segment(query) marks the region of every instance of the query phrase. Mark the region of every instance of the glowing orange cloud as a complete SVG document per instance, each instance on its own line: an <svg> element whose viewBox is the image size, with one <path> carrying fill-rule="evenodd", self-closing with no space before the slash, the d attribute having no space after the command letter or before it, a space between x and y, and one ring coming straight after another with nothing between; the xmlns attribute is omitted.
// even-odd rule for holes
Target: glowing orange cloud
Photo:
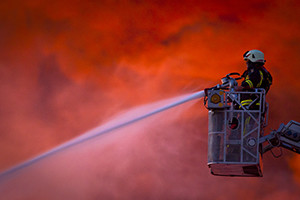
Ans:
<svg viewBox="0 0 300 200"><path fill-rule="evenodd" d="M264 52L267 61L266 66L273 75L274 83L268 95L270 106L270 128L276 129L281 122L285 123L292 119L299 121L299 94L300 84L298 80L299 50L300 45L299 32L300 6L298 0L280 1L262 0L242 1L233 0L225 1L174 0L158 1L81 1L20 1L16 0L0 2L0 70L1 112L0 169L5 169L26 159L61 143L104 121L113 114L129 107L190 91L197 90L217 84L219 79L227 73L235 71L242 73L245 67L241 54L250 49L259 49ZM287 195L300 189L293 181L300 181L298 156L287 154L292 157L278 161L266 155L265 162L265 183L273 182L272 176L276 175L276 181L292 183L292 189L284 187L277 195ZM249 181L247 185L255 191L248 199L259 198L263 190L256 186L257 181ZM196 181L191 190L186 189L187 192L194 192L204 184ZM271 191L283 186L273 183L267 188ZM242 181L231 181L228 187L237 187ZM245 185L237 196L244 196L248 189ZM206 131L204 124L199 135L205 135ZM196 129L199 125L196 119L191 126ZM182 118L187 119L198 114L192 113ZM140 179L149 179L147 175ZM228 180L222 179L222 184ZM271 196L264 196L266 200Z"/></svg>

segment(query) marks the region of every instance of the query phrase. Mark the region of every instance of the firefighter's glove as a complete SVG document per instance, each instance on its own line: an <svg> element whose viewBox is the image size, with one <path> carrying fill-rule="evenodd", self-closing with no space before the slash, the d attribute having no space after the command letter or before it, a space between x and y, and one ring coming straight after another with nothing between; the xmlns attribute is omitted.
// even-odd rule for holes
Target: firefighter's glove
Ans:
<svg viewBox="0 0 300 200"><path fill-rule="evenodd" d="M242 86L235 86L234 89L236 91L243 91L244 89L244 87Z"/></svg>

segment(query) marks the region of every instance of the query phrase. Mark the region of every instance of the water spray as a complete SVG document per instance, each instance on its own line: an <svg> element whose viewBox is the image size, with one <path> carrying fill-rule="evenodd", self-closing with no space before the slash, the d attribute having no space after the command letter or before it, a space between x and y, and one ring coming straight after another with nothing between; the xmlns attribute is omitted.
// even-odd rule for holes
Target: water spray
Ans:
<svg viewBox="0 0 300 200"><path fill-rule="evenodd" d="M159 113L180 105L193 100L201 98L205 96L204 91L200 91L188 95L184 95L183 97L176 101L172 103L158 108L146 113L139 116L135 116L132 118L119 123L115 125L109 126L103 129L103 126L100 126L87 132L80 136L61 145L53 149L20 164L5 171L0 174L0 179L8 175L18 171L27 167L45 158L53 155L63 150L79 144L92 139L98 137L102 135L116 130L127 126Z"/></svg>

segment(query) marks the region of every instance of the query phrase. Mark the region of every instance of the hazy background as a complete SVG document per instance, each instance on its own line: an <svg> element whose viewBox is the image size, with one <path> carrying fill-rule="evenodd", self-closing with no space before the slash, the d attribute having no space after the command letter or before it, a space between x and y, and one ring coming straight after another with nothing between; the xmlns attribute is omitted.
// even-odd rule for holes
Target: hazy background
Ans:
<svg viewBox="0 0 300 200"><path fill-rule="evenodd" d="M266 66L273 75L274 83L267 97L270 107L269 128L277 129L280 123L286 123L292 119L300 122L299 90L300 86L298 79L300 43L300 4L297 0L277 1L208 1L103 1L27 1L0 1L0 156L0 170L3 171L32 157L46 151L111 119L118 113L133 107L209 87L219 83L220 78L230 72L237 71L243 73L245 66L242 56L245 51L252 49L263 50L267 61ZM207 111L202 105L202 100L193 104L180 107L138 124L70 149L33 166L0 183L1 196L11 199L76 199L228 199L232 198L255 199L297 199L300 194L300 157L287 151L277 160L268 152L264 157L264 178L227 178L211 176L206 165Z"/></svg>

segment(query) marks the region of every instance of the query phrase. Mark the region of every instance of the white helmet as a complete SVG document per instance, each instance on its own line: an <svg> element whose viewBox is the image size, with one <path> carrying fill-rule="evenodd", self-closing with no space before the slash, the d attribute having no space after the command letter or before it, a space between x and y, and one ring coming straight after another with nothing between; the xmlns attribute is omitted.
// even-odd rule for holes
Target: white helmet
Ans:
<svg viewBox="0 0 300 200"><path fill-rule="evenodd" d="M246 52L245 52L243 56L244 60L250 60L252 62L257 62L264 63L267 61L265 60L264 59L264 53L258 50L251 50Z"/></svg>

